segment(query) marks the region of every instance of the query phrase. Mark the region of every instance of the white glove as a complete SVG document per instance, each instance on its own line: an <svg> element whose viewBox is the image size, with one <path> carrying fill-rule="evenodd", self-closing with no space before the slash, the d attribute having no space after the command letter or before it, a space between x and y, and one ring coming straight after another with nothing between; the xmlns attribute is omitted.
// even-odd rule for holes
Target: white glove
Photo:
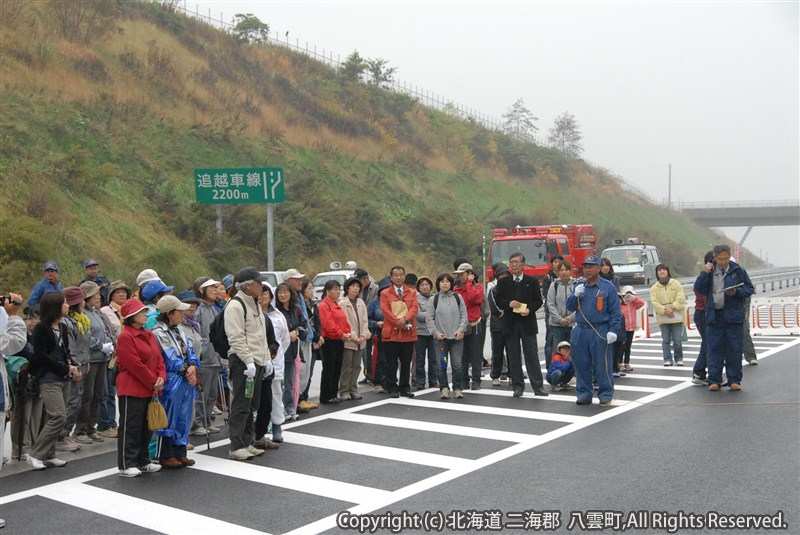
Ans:
<svg viewBox="0 0 800 535"><path fill-rule="evenodd" d="M114 350L114 346L112 342L107 342L102 345L101 351L107 355L110 355Z"/></svg>
<svg viewBox="0 0 800 535"><path fill-rule="evenodd" d="M612 332L608 332L606 337L608 345L615 343L617 340L617 336L616 334Z"/></svg>
<svg viewBox="0 0 800 535"><path fill-rule="evenodd" d="M255 364L251 362L247 364L246 369L243 374L249 378L254 378L256 374L256 368Z"/></svg>
<svg viewBox="0 0 800 535"><path fill-rule="evenodd" d="M272 359L268 359L265 364L264 371L264 378L269 377L274 371L274 366L271 360Z"/></svg>
<svg viewBox="0 0 800 535"><path fill-rule="evenodd" d="M583 296L585 292L585 285L583 284L578 284L574 289L574 293L575 297L579 297L578 298Z"/></svg>

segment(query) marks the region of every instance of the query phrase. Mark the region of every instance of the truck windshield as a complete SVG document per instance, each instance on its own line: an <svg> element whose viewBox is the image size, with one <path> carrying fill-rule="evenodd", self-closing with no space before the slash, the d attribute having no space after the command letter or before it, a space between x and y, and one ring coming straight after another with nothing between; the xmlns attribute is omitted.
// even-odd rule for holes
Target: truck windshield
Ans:
<svg viewBox="0 0 800 535"><path fill-rule="evenodd" d="M609 259L613 265L621 266L628 265L641 265L641 253L639 249L616 249L614 250L607 250L603 252L602 256Z"/></svg>
<svg viewBox="0 0 800 535"><path fill-rule="evenodd" d="M548 264L547 248L544 240L538 239L520 239L516 240L499 240L493 241L491 248L489 261L491 265L499 262L503 262L507 263L511 254L518 252L524 254L526 265L544 265Z"/></svg>

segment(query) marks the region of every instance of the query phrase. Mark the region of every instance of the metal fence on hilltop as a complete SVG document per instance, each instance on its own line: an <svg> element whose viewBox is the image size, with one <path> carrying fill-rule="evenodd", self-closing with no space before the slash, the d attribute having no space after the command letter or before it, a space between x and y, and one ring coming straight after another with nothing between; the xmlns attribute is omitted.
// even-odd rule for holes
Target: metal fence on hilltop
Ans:
<svg viewBox="0 0 800 535"><path fill-rule="evenodd" d="M518 132L508 131L501 120L470 107L465 106L413 84L396 80L382 84L383 88L408 95L418 100L421 104L458 118L479 124L490 130L504 132L521 141L553 148L552 144L534 134L527 132ZM276 30L266 38L268 43L284 47L312 58L336 69L342 65L342 57L337 53L306 42L301 44L299 39L290 42L288 31L283 34ZM224 15L221 11L218 19L213 16L209 7L207 14L201 12L197 3L193 12L187 5L187 1L183 0L182 5L176 5L177 9L185 14L226 32L231 32L236 25L224 20ZM581 159L590 166L602 171L618 182L623 189L652 204L665 204L657 201L634 184L606 168L587 159ZM159 3L166 0L151 0Z"/></svg>

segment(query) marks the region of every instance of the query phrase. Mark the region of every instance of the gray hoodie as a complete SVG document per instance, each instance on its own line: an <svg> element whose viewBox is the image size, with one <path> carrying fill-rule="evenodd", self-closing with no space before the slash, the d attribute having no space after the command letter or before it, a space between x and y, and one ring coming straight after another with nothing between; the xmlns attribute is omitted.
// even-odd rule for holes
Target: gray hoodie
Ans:
<svg viewBox="0 0 800 535"><path fill-rule="evenodd" d="M431 296L428 303L426 321L429 332L435 337L440 333L444 333L447 339L454 339L456 330L461 330L462 334L465 332L467 321L467 311L463 298L456 298L452 291L438 293L438 300L435 296ZM438 302L437 306L433 307L436 300Z"/></svg>
<svg viewBox="0 0 800 535"><path fill-rule="evenodd" d="M575 312L569 313L566 307L567 298L574 292L575 280L571 278L565 285L560 278L553 281L550 285L547 296L546 305L549 312L548 324L552 326L563 327L573 327L575 324ZM565 317L570 317L570 325L562 325L561 320Z"/></svg>

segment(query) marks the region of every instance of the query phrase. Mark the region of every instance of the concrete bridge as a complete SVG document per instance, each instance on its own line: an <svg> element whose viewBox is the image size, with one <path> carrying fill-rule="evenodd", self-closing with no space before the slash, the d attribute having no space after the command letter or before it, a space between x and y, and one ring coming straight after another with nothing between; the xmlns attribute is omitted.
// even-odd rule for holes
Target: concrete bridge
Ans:
<svg viewBox="0 0 800 535"><path fill-rule="evenodd" d="M777 200L775 201L749 201L727 202L691 203L681 203L675 206L690 218L700 224L707 227L749 227L740 241L740 246L744 242L752 228L756 226L800 226L800 200Z"/></svg>

